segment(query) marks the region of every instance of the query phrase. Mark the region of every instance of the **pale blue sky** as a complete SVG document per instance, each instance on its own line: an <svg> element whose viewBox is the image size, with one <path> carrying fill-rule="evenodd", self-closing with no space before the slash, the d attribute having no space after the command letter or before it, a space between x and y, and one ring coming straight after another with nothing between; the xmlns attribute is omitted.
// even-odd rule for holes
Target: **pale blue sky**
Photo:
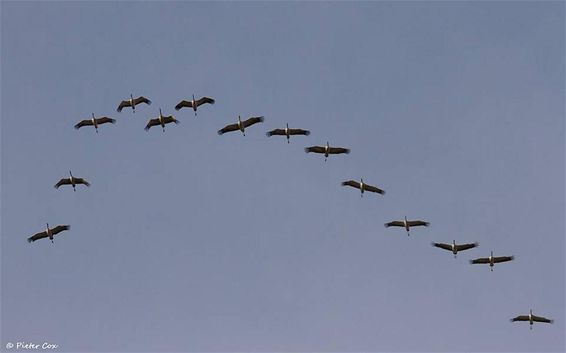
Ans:
<svg viewBox="0 0 566 353"><path fill-rule="evenodd" d="M525 2L1 2L1 348L9 342L53 342L66 352L187 351L410 351L519 352L564 351L565 275L565 5L563 1ZM244 138L239 132L218 136L215 131L238 118L264 114L265 123L251 127ZM29 244L25 240L46 225L71 224L71 230L56 237L54 245L45 240ZM351 155L325 157L304 153L303 148L327 142L352 149ZM215 97L216 105L202 107L196 119L190 109L175 111L173 106L192 95ZM94 113L118 119L116 125L75 131L72 125ZM386 190L386 195L365 194L340 186L340 181L359 178ZM432 226L411 231L383 227L384 222L405 217L430 221ZM312 130L310 137L266 138L265 131L286 125ZM454 255L430 246L430 242L480 242L477 249ZM52 188L69 170L93 183L89 189ZM515 255L516 261L490 267L468 264L469 259L488 255L493 250L496 255ZM144 132L147 119L157 116L159 108L182 123ZM529 311L555 319L554 325L510 323L510 318ZM131 94L147 96L154 104L116 113L116 106Z"/></svg>

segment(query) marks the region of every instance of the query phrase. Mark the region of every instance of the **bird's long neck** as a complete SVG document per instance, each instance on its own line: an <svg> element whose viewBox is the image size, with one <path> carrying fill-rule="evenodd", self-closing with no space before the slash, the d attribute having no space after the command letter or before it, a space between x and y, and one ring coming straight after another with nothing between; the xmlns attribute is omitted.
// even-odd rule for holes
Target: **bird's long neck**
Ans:
<svg viewBox="0 0 566 353"><path fill-rule="evenodd" d="M69 171L70 175L70 179L71 183L73 183L73 179L74 179L72 175L71 171Z"/></svg>

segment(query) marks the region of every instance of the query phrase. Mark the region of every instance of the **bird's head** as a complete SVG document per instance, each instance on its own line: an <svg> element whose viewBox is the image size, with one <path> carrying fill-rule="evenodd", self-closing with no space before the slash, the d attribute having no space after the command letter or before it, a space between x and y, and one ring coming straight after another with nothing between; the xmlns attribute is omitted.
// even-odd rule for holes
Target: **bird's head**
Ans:
<svg viewBox="0 0 566 353"><path fill-rule="evenodd" d="M195 97L193 93L192 96L192 100L195 101Z"/></svg>
<svg viewBox="0 0 566 353"><path fill-rule="evenodd" d="M407 221L407 217L405 215L404 219L406 223Z"/></svg>
<svg viewBox="0 0 566 353"><path fill-rule="evenodd" d="M361 178L361 184L365 183L363 182L363 178Z"/></svg>
<svg viewBox="0 0 566 353"><path fill-rule="evenodd" d="M47 222L46 225L47 229L49 229L49 224Z"/></svg>
<svg viewBox="0 0 566 353"><path fill-rule="evenodd" d="M455 240L453 240L453 243L455 247L456 245Z"/></svg>
<svg viewBox="0 0 566 353"><path fill-rule="evenodd" d="M72 178L72 173L69 169L69 173Z"/></svg>
<svg viewBox="0 0 566 353"><path fill-rule="evenodd" d="M133 94L130 94L130 99L133 100Z"/></svg>
<svg viewBox="0 0 566 353"><path fill-rule="evenodd" d="M92 114L92 118L94 121L95 117L94 113L92 113Z"/></svg>
<svg viewBox="0 0 566 353"><path fill-rule="evenodd" d="M288 123L286 123L286 127L288 130L289 126L288 128Z"/></svg>
<svg viewBox="0 0 566 353"><path fill-rule="evenodd" d="M160 107L159 109L159 114L162 119L162 112Z"/></svg>

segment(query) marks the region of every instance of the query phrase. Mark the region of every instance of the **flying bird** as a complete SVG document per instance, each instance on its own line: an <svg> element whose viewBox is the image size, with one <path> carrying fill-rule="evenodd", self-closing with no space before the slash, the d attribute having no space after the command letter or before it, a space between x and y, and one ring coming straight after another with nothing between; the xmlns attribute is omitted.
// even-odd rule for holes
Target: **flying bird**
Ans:
<svg viewBox="0 0 566 353"><path fill-rule="evenodd" d="M211 98L207 97L203 97L197 100L196 101L193 93L192 98L192 100L190 101L183 100L180 102L175 106L175 110L179 110L184 107L188 107L193 109L196 118L197 112L197 107L204 104L214 104L215 100Z"/></svg>
<svg viewBox="0 0 566 353"><path fill-rule="evenodd" d="M419 220L409 221L407 219L405 215L404 221L392 221L384 224L386 228L394 226L397 227L403 227L406 229L408 237L410 235L409 233L410 227L423 226L429 226L430 223L428 222L423 221Z"/></svg>
<svg viewBox="0 0 566 353"><path fill-rule="evenodd" d="M285 129L275 129L268 132L266 134L268 137L276 135L277 136L286 136L288 144L291 135L302 135L306 136L310 135L310 131L309 130L299 129L290 129L288 126L288 122Z"/></svg>
<svg viewBox="0 0 566 353"><path fill-rule="evenodd" d="M491 251L491 253L489 257L475 259L470 261L471 264L489 264L491 271L493 271L493 267L495 263L498 263L512 261L514 258L514 256L508 256L494 257L493 255L493 251Z"/></svg>
<svg viewBox="0 0 566 353"><path fill-rule="evenodd" d="M109 118L105 116L99 118L95 118L94 113L92 113L92 118L90 119L83 120L78 123L74 126L76 130L77 129L78 129L85 126L94 126L96 131L97 134L98 132L98 125L104 124L106 123L110 123L114 124L116 121L115 119Z"/></svg>
<svg viewBox="0 0 566 353"><path fill-rule="evenodd" d="M352 180L345 181L341 183L343 187L344 186L348 186L356 188L360 190L361 192L361 197L363 197L364 190L365 191L377 193L384 195L385 191L374 186L364 183L362 178L359 182Z"/></svg>
<svg viewBox="0 0 566 353"><path fill-rule="evenodd" d="M475 243L461 244L456 244L454 239L452 244L441 243L437 243L433 242L432 245L433 246L450 251L454 254L455 259L458 252L477 247L480 244L476 242Z"/></svg>
<svg viewBox="0 0 566 353"><path fill-rule="evenodd" d="M63 231L69 230L70 229L70 225L59 225L55 227L50 229L48 224L47 222L47 227L45 231L40 232L26 239L30 243L43 238L47 238L48 237L51 241L53 243L53 236Z"/></svg>
<svg viewBox="0 0 566 353"><path fill-rule="evenodd" d="M326 161L329 155L332 154L348 154L350 153L350 149L339 147L330 147L328 141L327 142L326 146L313 146L305 148L305 152L308 153L312 152L315 153L324 154L325 158L325 162Z"/></svg>
<svg viewBox="0 0 566 353"><path fill-rule="evenodd" d="M257 123L263 122L264 120L264 116L252 117L244 121L241 121L241 117L239 115L238 117L238 121L237 123L228 125L218 131L218 134L221 135L228 132L240 130L242 133L244 137L245 135L245 128L246 128Z"/></svg>
<svg viewBox="0 0 566 353"><path fill-rule="evenodd" d="M133 112L135 113L135 106L140 104L141 103L146 103L147 105L151 105L151 101L148 99L142 96L138 97L139 98L134 99L132 95L130 95L130 99L121 101L117 109L117 112L121 112L124 107L132 107Z"/></svg>
<svg viewBox="0 0 566 353"><path fill-rule="evenodd" d="M529 315L523 315L510 319L511 322L524 321L528 321L530 325L530 329L532 330L532 326L534 322L548 323L552 324L553 320L542 317L536 316L532 314L532 310L531 308Z"/></svg>
<svg viewBox="0 0 566 353"><path fill-rule="evenodd" d="M172 116L163 116L162 113L161 109L159 109L159 117L152 119L149 120L144 130L149 131L149 129L153 126L161 125L164 133L165 124L173 123L178 124L179 122Z"/></svg>
<svg viewBox="0 0 566 353"><path fill-rule="evenodd" d="M74 191L76 191L75 186L78 184L82 184L88 187L90 186L90 183L84 179L83 178L79 178L73 177L71 171L69 171L71 177L67 178L63 178L56 184L54 186L57 190L60 186L65 185L72 185Z"/></svg>

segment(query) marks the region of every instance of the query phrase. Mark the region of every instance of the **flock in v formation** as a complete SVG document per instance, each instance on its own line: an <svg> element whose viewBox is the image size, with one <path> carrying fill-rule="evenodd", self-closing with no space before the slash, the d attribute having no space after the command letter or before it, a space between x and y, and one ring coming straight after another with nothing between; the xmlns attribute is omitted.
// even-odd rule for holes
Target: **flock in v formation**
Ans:
<svg viewBox="0 0 566 353"><path fill-rule="evenodd" d="M239 115L237 122L225 126L218 131L218 135L239 130L245 137L245 129L251 126L264 121L264 116L251 117L242 121ZM313 146L305 148L305 152L323 154L326 160L332 154L348 154L351 150L341 147L331 147L327 141L326 146ZM55 235L70 229L70 225L60 225L50 228L48 223L45 230L34 235L27 239L29 243L48 237L52 242ZM196 100L193 94L191 101L183 100L174 107L177 111L183 108L192 108L196 116L198 107L204 104L214 104L215 100L205 96ZM290 136L299 135L309 136L310 130L289 128L287 123L285 128L275 129L267 132L266 136L285 136L288 144ZM432 243L433 246L453 252L455 259L458 252L478 247L478 242L472 243L458 244L454 241L450 243ZM99 125L110 123L114 124L117 120L104 116L96 118L93 112L91 119L82 120L74 126L76 130L87 126L94 126L97 134ZM360 190L362 197L365 191L384 195L385 191L375 186L367 184L361 179L360 181L350 180L342 182L342 186L349 186ZM512 261L515 256L493 256L493 250L489 256L470 260L470 264L489 264L491 271L496 263ZM403 227L410 236L410 227L428 226L429 222L418 220L407 220L406 215L404 220L397 220L385 223L385 227ZM153 126L161 126L164 133L166 125L172 123L179 124L178 120L172 116L164 116L159 108L159 116L149 120L145 128L146 132ZM136 105L143 104L151 105L151 101L143 96L135 98L131 94L129 99L121 101L116 112L121 112L123 108L130 107L135 114ZM90 186L89 182L83 178L75 177L70 170L69 177L60 179L55 185L56 189L64 185L71 185L76 192L76 185ZM531 330L534 322L553 323L553 320L534 315L531 308L528 315L520 315L510 319L512 322L519 321L529 322Z"/></svg>

